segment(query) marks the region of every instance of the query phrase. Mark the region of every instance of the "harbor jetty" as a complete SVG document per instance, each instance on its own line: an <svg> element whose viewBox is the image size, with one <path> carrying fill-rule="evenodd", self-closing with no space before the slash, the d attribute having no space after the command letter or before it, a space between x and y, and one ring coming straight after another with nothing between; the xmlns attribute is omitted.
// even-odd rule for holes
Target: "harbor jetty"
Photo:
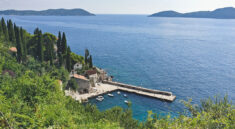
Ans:
<svg viewBox="0 0 235 129"><path fill-rule="evenodd" d="M175 99L177 97L170 92L157 90L149 89L137 86L135 86L127 84L120 83L118 82L108 81L104 80L106 81L102 81L102 83L97 83L93 88L91 92L83 94L79 94L79 93L68 90L64 91L67 96L70 96L76 100L80 101L81 102L87 101L90 97L91 98L105 94L115 91L122 91L129 92L144 96L150 97L161 100L171 102L173 102Z"/></svg>

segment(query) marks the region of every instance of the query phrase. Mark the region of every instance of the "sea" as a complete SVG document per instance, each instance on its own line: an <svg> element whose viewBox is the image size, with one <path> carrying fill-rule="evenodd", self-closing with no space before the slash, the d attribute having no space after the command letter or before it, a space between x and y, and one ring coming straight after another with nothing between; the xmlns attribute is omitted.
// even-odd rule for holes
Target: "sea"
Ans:
<svg viewBox="0 0 235 129"><path fill-rule="evenodd" d="M146 120L148 111L164 116L169 114L176 117L180 114L186 112L186 107L181 103L191 98L193 104L200 104L200 100L210 97L228 95L229 100L235 101L235 20L217 19L183 18L165 18L149 17L146 15L98 15L96 16L2 16L6 19L12 19L17 25L21 26L31 33L38 27L44 32L49 32L57 35L58 31L65 32L67 37L67 41L73 52L84 56L86 47L93 56L93 63L98 67L105 69L109 75L114 76L114 81L135 85L148 88L172 92L176 96L176 100L171 103L158 100L130 93L121 92L120 95L114 92L114 97L103 96L106 98L102 102L98 102L94 99L90 99L90 103L94 104L102 111L109 109L115 106L120 106L126 109L127 105L123 102L126 100L131 101L131 106L134 118L141 121ZM127 94L127 98L123 97L123 94Z"/></svg>

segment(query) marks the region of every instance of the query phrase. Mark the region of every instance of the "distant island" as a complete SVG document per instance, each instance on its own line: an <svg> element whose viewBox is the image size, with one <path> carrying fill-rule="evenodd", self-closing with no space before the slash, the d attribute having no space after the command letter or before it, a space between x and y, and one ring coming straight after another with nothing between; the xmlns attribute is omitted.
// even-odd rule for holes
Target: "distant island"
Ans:
<svg viewBox="0 0 235 129"><path fill-rule="evenodd" d="M29 10L8 10L0 11L0 15L13 15L30 16L95 16L95 15L85 10L81 9L50 9L46 10L39 11Z"/></svg>
<svg viewBox="0 0 235 129"><path fill-rule="evenodd" d="M150 15L150 17L178 17L195 18L207 18L224 19L235 19L235 8L231 7L225 7L227 8L223 8L217 9L213 11L201 11L186 13L181 13L174 11L164 11Z"/></svg>

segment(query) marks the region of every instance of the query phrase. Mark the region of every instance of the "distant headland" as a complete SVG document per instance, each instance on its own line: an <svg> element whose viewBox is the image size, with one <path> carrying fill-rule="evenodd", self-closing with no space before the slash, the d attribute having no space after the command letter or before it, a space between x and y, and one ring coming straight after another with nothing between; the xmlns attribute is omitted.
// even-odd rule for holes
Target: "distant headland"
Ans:
<svg viewBox="0 0 235 129"><path fill-rule="evenodd" d="M83 9L49 9L47 10L38 11L30 10L6 10L0 11L0 15L13 15L30 16L95 16L95 15Z"/></svg>
<svg viewBox="0 0 235 129"><path fill-rule="evenodd" d="M225 8L220 8L213 11L201 11L186 13L181 13L174 11L164 11L150 15L150 17L177 17L194 18L207 18L224 19L235 19L235 8L231 7L227 7Z"/></svg>

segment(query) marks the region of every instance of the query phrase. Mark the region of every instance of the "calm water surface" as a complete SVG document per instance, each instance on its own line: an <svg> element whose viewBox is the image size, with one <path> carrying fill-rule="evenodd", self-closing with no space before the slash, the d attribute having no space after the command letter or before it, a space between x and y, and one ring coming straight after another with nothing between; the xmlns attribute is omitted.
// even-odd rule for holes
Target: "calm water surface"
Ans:
<svg viewBox="0 0 235 129"><path fill-rule="evenodd" d="M95 65L107 70L109 74L114 76L116 81L135 85L139 85L147 88L171 91L178 97L173 103L168 103L153 99L133 94L128 94L128 100L132 101L132 107L134 114L134 118L141 120L145 119L148 110L161 114L166 114L171 113L174 115L184 110L183 105L178 101L193 98L193 103L199 103L202 98L212 97L217 94L223 95L227 93L231 100L235 100L235 20L202 19L178 18L150 18L144 15L99 15L94 17L65 17L61 16L57 17L41 16L3 16L6 18L10 18L19 25L22 26L32 33L35 27L39 27L45 32L50 32L57 35L58 30L66 32L68 43L73 51L78 54L84 54L84 49L88 48L93 56ZM123 101L127 99L114 93L115 97L111 98L106 96L104 102L97 102L91 99L91 102L96 104L101 111L114 106L121 106L125 108L128 106Z"/></svg>

